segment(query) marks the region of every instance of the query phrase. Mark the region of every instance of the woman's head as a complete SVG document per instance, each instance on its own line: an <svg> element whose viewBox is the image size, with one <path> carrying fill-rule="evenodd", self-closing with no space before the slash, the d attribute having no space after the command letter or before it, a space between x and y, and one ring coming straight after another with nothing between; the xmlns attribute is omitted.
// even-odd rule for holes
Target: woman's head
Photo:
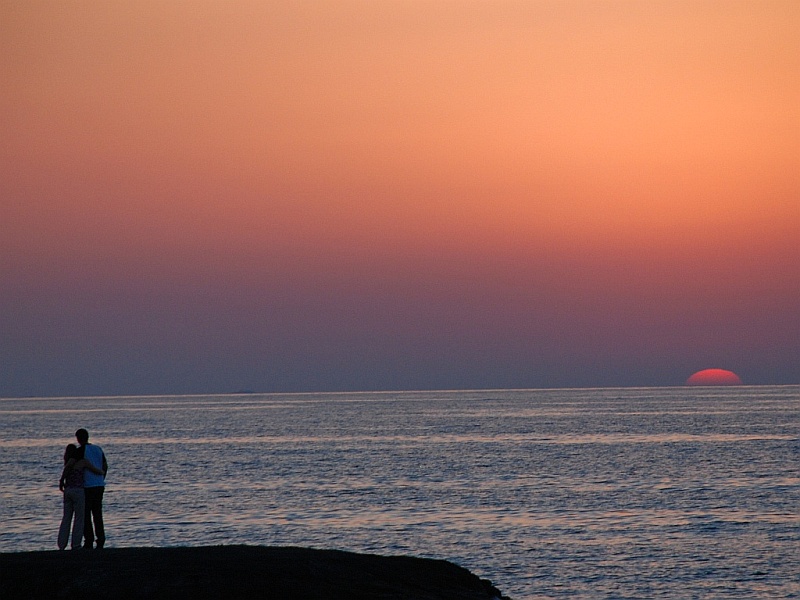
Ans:
<svg viewBox="0 0 800 600"><path fill-rule="evenodd" d="M73 444L67 444L64 455L64 461L65 463L72 458L77 458L77 446Z"/></svg>

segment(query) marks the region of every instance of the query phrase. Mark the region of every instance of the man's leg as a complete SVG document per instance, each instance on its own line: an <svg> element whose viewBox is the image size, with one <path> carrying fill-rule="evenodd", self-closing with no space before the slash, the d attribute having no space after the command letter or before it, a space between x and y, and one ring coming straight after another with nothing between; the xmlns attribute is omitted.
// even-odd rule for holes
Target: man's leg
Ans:
<svg viewBox="0 0 800 600"><path fill-rule="evenodd" d="M93 507L95 502L95 491L99 488L84 488L85 498L84 525L84 548L92 549L95 537L92 522Z"/></svg>
<svg viewBox="0 0 800 600"><path fill-rule="evenodd" d="M104 547L105 539L104 524L102 510L102 503L104 492L104 487L95 487L93 488L88 488L91 492L93 497L91 509L91 513L94 524L94 532L96 536L97 545L98 549Z"/></svg>

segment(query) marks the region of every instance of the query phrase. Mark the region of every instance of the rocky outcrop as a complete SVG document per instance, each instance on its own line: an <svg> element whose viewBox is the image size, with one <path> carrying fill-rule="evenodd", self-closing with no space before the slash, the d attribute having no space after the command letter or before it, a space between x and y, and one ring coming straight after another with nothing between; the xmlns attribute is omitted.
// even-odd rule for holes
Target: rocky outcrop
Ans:
<svg viewBox="0 0 800 600"><path fill-rule="evenodd" d="M193 599L355 600L490 600L503 597L487 580L482 580L467 570L446 561L408 557L388 557L329 550L248 546L215 546L209 547L134 548L108 548L101 550L77 550L0 553L0 595L4 600L57 598L162 599L188 598Z"/></svg>

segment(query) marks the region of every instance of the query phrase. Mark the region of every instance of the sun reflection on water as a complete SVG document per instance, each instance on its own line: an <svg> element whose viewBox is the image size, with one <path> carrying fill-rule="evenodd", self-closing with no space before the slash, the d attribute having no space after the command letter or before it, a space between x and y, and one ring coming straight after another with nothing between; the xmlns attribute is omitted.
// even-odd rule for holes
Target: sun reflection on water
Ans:
<svg viewBox="0 0 800 600"><path fill-rule="evenodd" d="M0 458L8 484L0 488L0 550L51 549L61 508L57 484L63 448L77 424L87 426L106 451L111 467L106 503L109 544L118 546L234 544L304 545L369 552L414 554L452 560L491 580L517 600L536 597L594 598L598 596L663 597L745 597L800 594L794 574L800 571L794 550L800 540L800 477L790 457L797 455L800 387L715 391L682 389L440 392L435 393L279 396L24 400L0 402Z"/></svg>

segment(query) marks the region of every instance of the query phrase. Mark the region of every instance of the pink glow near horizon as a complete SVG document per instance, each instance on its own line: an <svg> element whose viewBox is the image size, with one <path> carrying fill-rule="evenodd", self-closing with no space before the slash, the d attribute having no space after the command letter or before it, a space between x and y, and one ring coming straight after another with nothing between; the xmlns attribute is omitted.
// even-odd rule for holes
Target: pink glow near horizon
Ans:
<svg viewBox="0 0 800 600"><path fill-rule="evenodd" d="M64 6L13 1L4 5L0 49L3 171L0 175L0 304L5 318L1 358L11 366L0 395L77 390L357 389L430 387L675 384L704 364L728 364L752 383L800 382L800 153L798 4L789 1L652 3L372 2L228 3L211 0L141 8L136 2L86 2Z"/></svg>

